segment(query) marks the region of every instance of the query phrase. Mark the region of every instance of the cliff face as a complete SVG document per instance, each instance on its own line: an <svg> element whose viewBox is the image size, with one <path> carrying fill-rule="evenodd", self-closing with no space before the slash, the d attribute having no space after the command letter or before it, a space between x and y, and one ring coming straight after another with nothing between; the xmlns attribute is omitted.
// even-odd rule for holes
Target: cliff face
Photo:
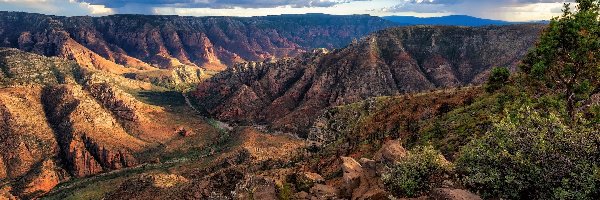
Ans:
<svg viewBox="0 0 600 200"><path fill-rule="evenodd" d="M159 118L154 115L164 116L165 111L162 107L154 106L138 101L130 94L123 92L120 85L125 85L129 88L146 88L145 84L107 73L58 58L50 58L13 49L0 48L0 66L2 70L0 74L0 179L6 186L10 186L10 193L25 199L34 198L49 191L62 182L72 177L85 177L141 164L137 155L157 145L157 141L169 140L180 136L172 130L181 125L165 123L166 118Z"/></svg>
<svg viewBox="0 0 600 200"><path fill-rule="evenodd" d="M348 43L353 39L361 37L371 32L395 25L393 23L380 18L360 15L346 16L334 16L317 14L305 15L289 15L245 18L233 17L198 17L119 15L95 18L91 17L64 17L12 12L0 12L0 46L16 48L49 56L60 56L76 60L80 65L87 65L117 73L123 73L156 68L171 68L182 65L197 66L212 70L222 70L228 65L243 61L255 61L296 55L310 49L323 47L330 48L338 48Z"/></svg>
<svg viewBox="0 0 600 200"><path fill-rule="evenodd" d="M102 101L98 102L79 87L66 85L46 88L43 92L41 97L45 110L46 115L53 128L56 133L57 142L61 148L61 157L65 159L68 170L75 176L80 177L96 174L101 172L133 166L137 163L131 155L131 152L139 151L145 143L142 141L128 134L117 121L124 116L117 115L113 117L110 112L101 105Z"/></svg>
<svg viewBox="0 0 600 200"><path fill-rule="evenodd" d="M242 64L232 68L200 84L194 94L206 112L220 119L240 122L269 123L277 129L305 134L316 115L324 108L355 102L371 97L390 95L482 83L493 66L505 66L515 69L519 60L536 41L544 25L512 25L510 26L494 26L477 28L455 27L437 27L423 26L386 29L371 35L342 49L331 52L320 50L295 58L272 62Z"/></svg>

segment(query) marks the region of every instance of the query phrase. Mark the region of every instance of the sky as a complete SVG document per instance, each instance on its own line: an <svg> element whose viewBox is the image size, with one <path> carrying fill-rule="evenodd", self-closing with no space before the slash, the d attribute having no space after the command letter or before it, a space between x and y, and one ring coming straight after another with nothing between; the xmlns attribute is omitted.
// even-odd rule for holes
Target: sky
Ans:
<svg viewBox="0 0 600 200"><path fill-rule="evenodd" d="M469 15L482 18L512 21L524 21L547 20L560 14L563 3L574 0L0 0L0 11L19 11L66 16L80 16L84 15L97 16L116 14L146 14L169 15L202 16L257 16L287 14L319 13L334 14L368 14L376 16L386 16L395 15L425 17L455 15Z"/></svg>

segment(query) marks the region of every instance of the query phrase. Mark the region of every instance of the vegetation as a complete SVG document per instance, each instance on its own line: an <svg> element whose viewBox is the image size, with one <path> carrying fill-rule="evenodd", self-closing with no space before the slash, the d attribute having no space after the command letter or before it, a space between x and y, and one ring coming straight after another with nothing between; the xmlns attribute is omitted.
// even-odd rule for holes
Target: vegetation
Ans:
<svg viewBox="0 0 600 200"><path fill-rule="evenodd" d="M525 90L518 89L517 95L503 106L504 112L496 114L492 128L481 137L477 137L461 149L456 163L456 171L464 185L478 192L485 198L522 199L597 199L600 195L600 150L598 146L600 139L598 119L598 102L589 101L591 96L600 93L600 21L599 17L600 1L594 0L578 0L577 12L572 12L567 3L562 17L553 19L537 47L527 55L522 66L523 76L507 88L496 92L497 94L506 92L510 88L521 88L525 85ZM504 76L495 71L490 78L488 88ZM582 115L577 112L586 113Z"/></svg>
<svg viewBox="0 0 600 200"><path fill-rule="evenodd" d="M596 0L577 0L578 6L577 5L578 12L572 12L569 4L565 4L562 16L551 20L550 25L542 35L541 40L536 48L527 55L523 62L522 69L526 76L529 83L531 83L535 90L547 93L553 93L560 94L566 102L569 115L574 120L577 105L588 99L592 94L600 92L600 1Z"/></svg>
<svg viewBox="0 0 600 200"><path fill-rule="evenodd" d="M388 172L382 175L382 178L388 190L398 196L416 197L426 191L440 185L440 181L442 176L450 171L450 167L437 150L430 146L423 147L419 146L414 149L401 161L390 168Z"/></svg>
<svg viewBox="0 0 600 200"><path fill-rule="evenodd" d="M458 173L462 175L461 181L468 186L478 191L486 198L498 197L509 199L592 199L600 194L600 153L597 145L600 141L600 135L594 129L583 126L572 128L568 126L554 113L544 113L530 108L530 105L525 105L512 113L507 113L507 117L494 124L494 128L482 137L476 139L462 149L461 154L456 163Z"/></svg>
<svg viewBox="0 0 600 200"><path fill-rule="evenodd" d="M288 183L283 183L282 185L278 187L278 199L281 200L288 200L293 199L293 193L292 186Z"/></svg>
<svg viewBox="0 0 600 200"><path fill-rule="evenodd" d="M507 68L494 68L485 87L487 93L470 104L451 109L428 121L425 126L415 129L419 134L408 138L408 144L431 144L448 156L456 152L455 171L459 182L486 198L519 199L597 199L600 195L600 134L598 102L590 101L590 96L600 93L600 21L599 16L600 0L578 0L577 12L572 12L567 4L561 17L553 19L537 47L527 55L522 66L523 75L511 82L510 73ZM385 184L395 195L412 197L437 185L431 179L444 173L444 168L435 162L435 150L431 149L413 155L394 166L383 177Z"/></svg>
<svg viewBox="0 0 600 200"><path fill-rule="evenodd" d="M489 78L485 88L487 92L493 92L503 87L509 80L510 75L510 71L507 68L503 67L496 67L492 69L491 74Z"/></svg>

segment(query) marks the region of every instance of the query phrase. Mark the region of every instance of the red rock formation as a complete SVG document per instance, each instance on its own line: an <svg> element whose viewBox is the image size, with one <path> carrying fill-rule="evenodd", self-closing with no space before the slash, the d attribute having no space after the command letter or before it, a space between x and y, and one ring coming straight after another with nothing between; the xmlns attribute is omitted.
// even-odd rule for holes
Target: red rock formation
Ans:
<svg viewBox="0 0 600 200"><path fill-rule="evenodd" d="M208 113L220 119L248 123L269 123L274 128L304 135L314 119L323 108L351 103L372 97L424 91L439 88L462 86L482 83L482 78L493 66L506 66L515 69L518 61L536 41L544 25L513 25L511 26L495 26L475 28L459 27L437 27L427 26L392 28L381 31L345 48L328 53L320 50L291 59L283 59L276 62L268 62L241 64L231 68L200 84L194 94L202 108Z"/></svg>
<svg viewBox="0 0 600 200"><path fill-rule="evenodd" d="M41 194L47 193L55 187L60 183L68 179L68 174L56 164L53 160L49 159L44 161L40 163L36 167L19 181L19 185L17 189L19 194L26 199L34 198Z"/></svg>
<svg viewBox="0 0 600 200"><path fill-rule="evenodd" d="M140 149L145 143L127 134L125 131L115 119L107 111L80 88L71 86L59 86L48 88L44 93L42 97L48 118L57 134L57 140L61 149L61 153L67 167L74 176L82 177L96 174L103 171L118 169L135 165L136 161L130 153Z"/></svg>
<svg viewBox="0 0 600 200"><path fill-rule="evenodd" d="M367 16L291 15L245 18L221 17L192 17L120 15L95 18L91 17L62 17L10 12L0 12L0 40L5 42L0 45L4 47L14 47L44 55L53 56L57 55L77 60L81 65L92 65L100 69L106 69L112 72L123 73L115 68L139 69L150 70L151 66L163 68L170 68L182 65L198 66L211 70L222 70L228 65L246 60L255 61L296 55L312 48L323 47L331 48L344 46L352 40L373 31L394 25L390 22L380 18Z"/></svg>
<svg viewBox="0 0 600 200"><path fill-rule="evenodd" d="M84 66L79 66L73 62L58 58L49 58L13 49L0 48L0 115L0 178L3 182L0 192L1 197L12 195L26 199L39 197L70 177L84 177L137 165L139 159L133 155L153 147L157 143L148 143L179 137L171 131L179 124L165 124L162 117L166 115L163 108L142 103L119 88L146 89L146 84Z"/></svg>

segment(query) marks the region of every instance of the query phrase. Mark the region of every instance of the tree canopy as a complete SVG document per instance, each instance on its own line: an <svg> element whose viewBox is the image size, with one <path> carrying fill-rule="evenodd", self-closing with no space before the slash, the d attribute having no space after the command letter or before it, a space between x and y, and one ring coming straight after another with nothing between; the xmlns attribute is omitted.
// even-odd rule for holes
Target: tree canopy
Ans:
<svg viewBox="0 0 600 200"><path fill-rule="evenodd" d="M590 95L600 92L600 20L599 16L600 6L600 0L577 0L578 5L576 7L577 11L571 11L570 4L565 4L562 16L552 19L548 27L542 35L537 47L530 52L525 58L521 67L527 78L527 82L537 87L536 90L540 91L556 93L566 100L567 109L571 118L573 119L578 105L583 102L589 99Z"/></svg>

